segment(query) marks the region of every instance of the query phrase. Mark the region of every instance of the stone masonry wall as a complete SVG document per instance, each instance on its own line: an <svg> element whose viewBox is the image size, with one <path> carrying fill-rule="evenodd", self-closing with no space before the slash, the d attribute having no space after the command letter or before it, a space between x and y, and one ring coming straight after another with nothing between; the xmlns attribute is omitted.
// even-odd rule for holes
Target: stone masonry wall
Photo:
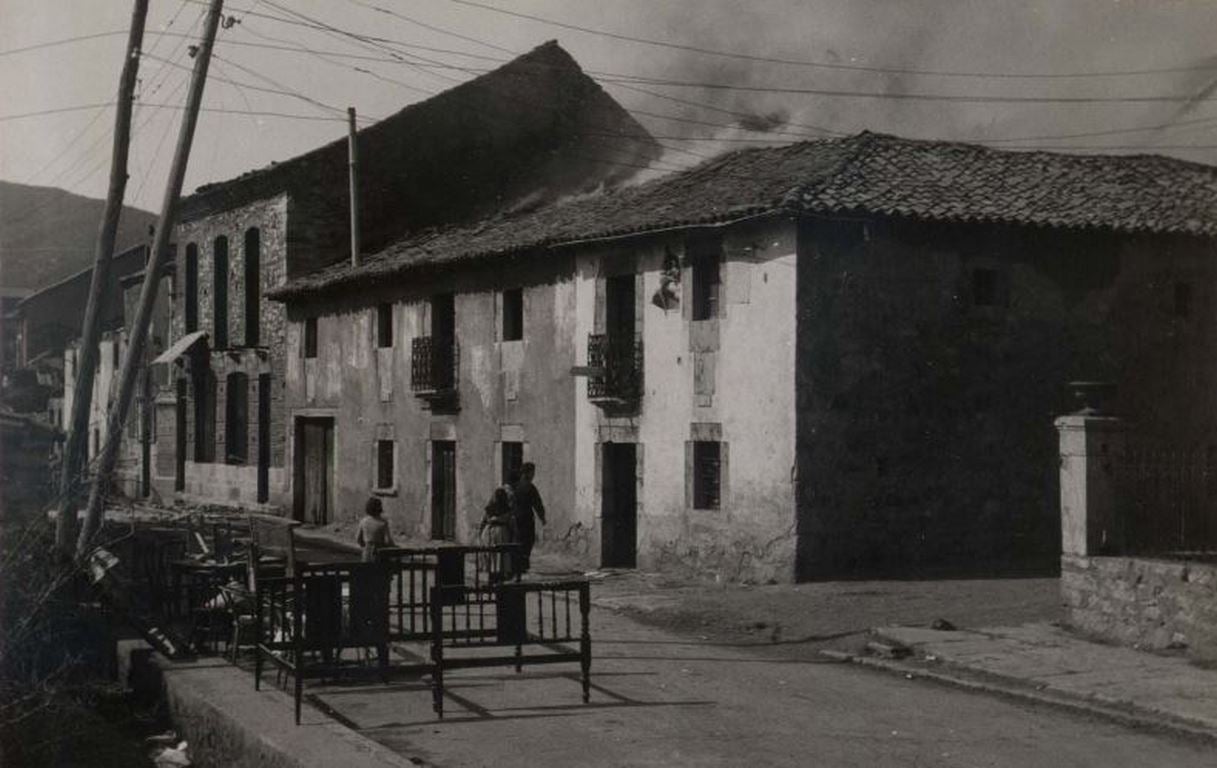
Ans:
<svg viewBox="0 0 1217 768"><path fill-rule="evenodd" d="M189 376L187 415L187 495L222 502L253 503L256 499L258 442L257 404L259 374L270 374L270 503L283 503L287 492L284 471L287 438L284 414L286 312L282 304L265 299L266 292L283 284L287 271L287 195L281 195L179 224L177 231L176 300L174 310L174 340L185 334L186 256L189 243L198 246L198 330L209 333L210 355L209 365L216 378L215 463L199 464L194 455L194 380ZM247 375L248 396L247 461L242 465L224 466L227 375L236 371ZM249 347L246 332L245 234L252 227L259 228L261 301L258 348ZM223 235L228 241L228 349L215 349L215 240ZM164 439L166 431L161 429L158 439Z"/></svg>
<svg viewBox="0 0 1217 768"><path fill-rule="evenodd" d="M1217 564L1120 557L1089 557L1066 555L1061 559L1061 591L1068 624L1076 629L1113 642L1158 650L1185 646L1191 654L1204 659L1217 659Z"/></svg>

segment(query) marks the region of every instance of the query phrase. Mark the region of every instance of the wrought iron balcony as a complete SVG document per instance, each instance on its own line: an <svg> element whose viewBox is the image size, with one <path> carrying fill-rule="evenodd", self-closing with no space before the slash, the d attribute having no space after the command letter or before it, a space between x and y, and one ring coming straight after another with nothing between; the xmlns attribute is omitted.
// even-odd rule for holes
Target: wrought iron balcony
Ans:
<svg viewBox="0 0 1217 768"><path fill-rule="evenodd" d="M615 405L637 404L641 399L643 394L643 345L641 339L631 335L618 338L605 334L590 334L588 340L588 399L596 404Z"/></svg>
<svg viewBox="0 0 1217 768"><path fill-rule="evenodd" d="M459 349L456 340L427 336L414 338L412 344L411 369L411 388L416 396L431 401L451 400L455 398L458 380L457 375L459 364Z"/></svg>

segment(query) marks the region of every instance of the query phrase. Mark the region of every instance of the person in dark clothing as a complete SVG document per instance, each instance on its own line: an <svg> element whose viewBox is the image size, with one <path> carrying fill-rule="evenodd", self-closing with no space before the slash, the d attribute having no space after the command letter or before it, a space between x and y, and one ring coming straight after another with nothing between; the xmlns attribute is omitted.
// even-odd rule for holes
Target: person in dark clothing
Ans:
<svg viewBox="0 0 1217 768"><path fill-rule="evenodd" d="M521 467L519 480L515 482L514 507L517 540L520 546L518 569L519 573L526 573L530 568L530 555L536 540L536 529L534 515L539 519L543 526L546 522L545 509L540 495L533 482L535 474L535 464L526 461Z"/></svg>

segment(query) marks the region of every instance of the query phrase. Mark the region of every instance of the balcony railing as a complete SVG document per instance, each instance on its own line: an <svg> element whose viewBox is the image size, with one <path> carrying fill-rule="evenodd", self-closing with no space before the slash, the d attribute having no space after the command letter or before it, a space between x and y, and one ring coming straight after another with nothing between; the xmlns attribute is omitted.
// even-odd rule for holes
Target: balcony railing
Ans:
<svg viewBox="0 0 1217 768"><path fill-rule="evenodd" d="M455 395L458 380L457 375L459 364L459 348L455 340L427 336L414 338L412 344L411 369L411 389L419 397L430 399L438 399Z"/></svg>
<svg viewBox="0 0 1217 768"><path fill-rule="evenodd" d="M591 372L588 378L588 397L592 402L612 404L630 404L639 402L643 394L643 347L641 339L632 335L616 337L605 334L590 334L588 340L588 366Z"/></svg>

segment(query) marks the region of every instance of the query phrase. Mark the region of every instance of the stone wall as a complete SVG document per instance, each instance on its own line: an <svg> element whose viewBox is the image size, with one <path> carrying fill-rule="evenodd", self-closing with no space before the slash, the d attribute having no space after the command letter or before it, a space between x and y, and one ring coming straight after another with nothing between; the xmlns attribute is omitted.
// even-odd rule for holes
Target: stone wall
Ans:
<svg viewBox="0 0 1217 768"><path fill-rule="evenodd" d="M1207 659L1217 659L1217 565L1209 563L1123 557L1092 557L1064 555L1061 561L1061 587L1067 622L1074 628L1116 643L1157 650L1186 647L1190 654Z"/></svg>
<svg viewBox="0 0 1217 768"><path fill-rule="evenodd" d="M167 398L173 395L176 377L184 376L188 383L185 496L200 500L247 505L257 505L257 466L259 430L257 415L259 374L270 375L270 504L285 504L289 501L287 475L284 471L288 435L284 412L286 335L286 312L282 304L265 299L267 291L284 283L287 274L288 226L288 196L280 195L180 223L176 232L176 295L173 320L174 340L185 334L186 254L191 243L198 248L197 268L198 330L208 332L211 348L206 359L192 358L191 364L205 363L215 378L215 462L200 462L195 455L195 379L190 370L178 369L161 394ZM245 373L247 386L247 460L242 464L226 464L225 425L228 374ZM260 325L256 348L247 336L245 258L246 231L256 227L259 231ZM228 267L227 291L228 346L224 349L214 349L216 295L214 250L217 237L227 237ZM157 432L161 471L172 466L173 426L160 423Z"/></svg>

